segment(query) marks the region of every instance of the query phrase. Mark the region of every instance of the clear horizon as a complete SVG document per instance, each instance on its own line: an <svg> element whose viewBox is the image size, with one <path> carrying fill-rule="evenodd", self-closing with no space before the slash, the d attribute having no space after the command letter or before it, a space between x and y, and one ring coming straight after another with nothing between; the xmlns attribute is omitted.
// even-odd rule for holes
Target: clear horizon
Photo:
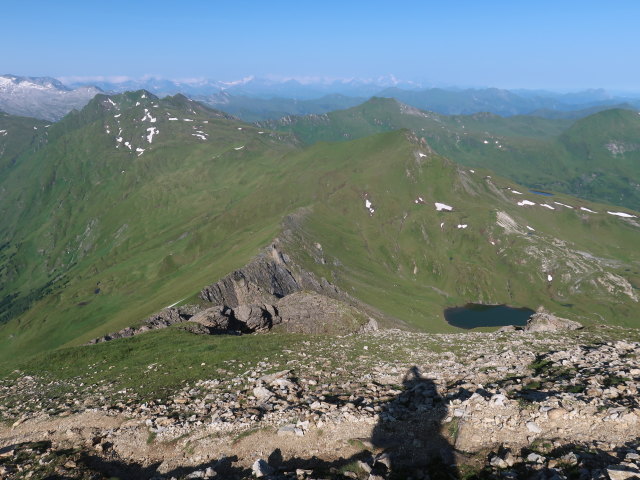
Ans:
<svg viewBox="0 0 640 480"><path fill-rule="evenodd" d="M106 3L70 1L55 3L42 1L22 2L11 0L4 5L5 24L0 32L0 41L12 47L5 50L2 64L4 72L26 76L47 76L64 79L104 77L237 80L249 76L260 78L375 78L393 75L403 81L415 81L427 86L485 87L571 91L600 88L613 92L638 92L636 80L640 75L640 66L630 58L632 46L640 44L640 32L634 25L640 13L640 2L625 0L604 6L599 2L551 2L546 0L527 6L504 1L477 2L460 1L452 5L411 1L392 6L384 2L327 2L301 5L287 0L268 3L189 0L179 5L164 1L129 3L119 0Z"/></svg>

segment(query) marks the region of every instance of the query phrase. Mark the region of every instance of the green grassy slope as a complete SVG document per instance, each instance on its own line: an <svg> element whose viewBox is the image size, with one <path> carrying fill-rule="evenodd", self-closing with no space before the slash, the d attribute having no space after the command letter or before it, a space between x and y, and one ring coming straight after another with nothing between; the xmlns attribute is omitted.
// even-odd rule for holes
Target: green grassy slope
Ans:
<svg viewBox="0 0 640 480"><path fill-rule="evenodd" d="M22 117L8 114L0 111L0 178L6 175L6 170L15 165L18 161L19 156L37 148L42 143L46 140L46 133L50 122L27 117Z"/></svg>
<svg viewBox="0 0 640 480"><path fill-rule="evenodd" d="M123 327L201 288L204 284L249 260L276 233L283 209L296 198L275 198L271 203L261 203L271 176L280 175L281 164L273 161L291 151L290 145L209 110L207 115L137 92L137 100L129 107L125 97L99 97L80 114L69 117L51 131L50 143L10 172L2 184L4 195L0 205L2 245L0 276L3 321L29 311L3 329L0 348L4 355L26 348L33 351L63 344L72 339L87 340L98 333ZM153 126L159 131L149 144L146 137ZM143 123L144 107L153 115L154 123L147 118ZM146 148L139 157L136 148ZM260 205L260 215L255 215L256 205ZM88 118L79 122L77 116Z"/></svg>
<svg viewBox="0 0 640 480"><path fill-rule="evenodd" d="M442 319L442 307L474 301L535 307L539 304L587 323L597 321L638 325L639 254L637 250L639 227L636 219L607 215L607 207L560 195L551 199L509 190L526 190L487 171L465 169L432 152L419 138L406 130L384 133L349 142L319 143L303 150L292 145L290 138L247 125L179 96L160 100L143 91L111 97L99 96L81 112L69 116L50 130L48 144L21 161L2 182L0 238L4 246L0 256L0 311L6 323L0 327L0 359L75 344L136 323L161 308L197 293L201 287L242 266L277 234L286 239L286 251L310 270L340 286L344 291L415 328L434 331L451 330ZM282 230L282 218L298 211L297 220ZM453 206L453 212L436 211L435 201ZM537 205L518 206L524 198ZM546 200L554 210L538 205Z"/></svg>
<svg viewBox="0 0 640 480"><path fill-rule="evenodd" d="M322 170L316 173L320 190L312 211L302 222L294 244L298 246L297 255L308 268L335 282L346 291L381 310L420 329L439 331L450 329L442 319L442 308L469 302L504 303L535 308L540 305L587 323L603 320L638 325L638 297L640 257L635 246L640 232L638 222L607 214L607 207L564 196L549 198L530 194L519 195L511 190L526 192L520 187L485 171L462 169L449 161L428 151L417 139L407 140L408 133L392 132L352 142L316 145L305 154L322 158ZM452 212L436 210L436 201L454 207ZM366 207L367 199L373 205L373 215ZM524 200L536 205L517 205ZM321 253L326 262L316 261ZM360 150L366 144L370 153Z"/></svg>
<svg viewBox="0 0 640 480"><path fill-rule="evenodd" d="M640 209L640 164L638 160L640 140L640 116L634 111L617 109L603 111L577 121L523 116L505 118L490 114L480 114L449 117L419 110L403 105L392 99L374 98L360 106L319 116L291 117L262 125L293 133L306 145L321 141L342 141L400 128L408 128L424 138L435 151L457 162L473 167L489 168L533 188L556 190L589 199Z"/></svg>

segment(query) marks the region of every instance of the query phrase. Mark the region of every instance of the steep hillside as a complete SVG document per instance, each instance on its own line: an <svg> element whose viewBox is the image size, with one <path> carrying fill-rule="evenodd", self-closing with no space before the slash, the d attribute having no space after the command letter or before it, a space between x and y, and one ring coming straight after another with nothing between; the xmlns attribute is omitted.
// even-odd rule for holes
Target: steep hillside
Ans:
<svg viewBox="0 0 640 480"><path fill-rule="evenodd" d="M2 245L0 275L2 321L6 321L29 309L19 322L6 326L10 330L17 329L25 336L22 348L38 349L61 344L104 323L119 326L128 323L196 291L213 277L222 275L248 259L274 236L283 208L292 198L275 199L271 204L261 204L262 192L269 187L271 175L282 173L274 162L292 149L289 144L178 96L161 101L144 91L111 97L99 96L79 113L70 115L50 129L49 142L10 171L2 180L0 239ZM261 205L260 215L254 215L255 205ZM4 335L3 342L15 343Z"/></svg>
<svg viewBox="0 0 640 480"><path fill-rule="evenodd" d="M8 114L4 112L0 111L0 175L5 175L4 170L16 164L20 155L29 153L32 150L37 148L46 138L46 129L50 126L48 122L27 117L22 117Z"/></svg>

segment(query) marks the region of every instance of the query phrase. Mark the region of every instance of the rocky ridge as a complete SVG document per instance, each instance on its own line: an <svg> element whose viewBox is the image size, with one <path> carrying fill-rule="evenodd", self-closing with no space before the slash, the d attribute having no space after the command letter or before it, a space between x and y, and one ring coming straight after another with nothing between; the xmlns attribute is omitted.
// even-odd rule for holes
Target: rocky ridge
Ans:
<svg viewBox="0 0 640 480"><path fill-rule="evenodd" d="M121 338L125 338L180 323L189 322L186 327L195 334L233 334L268 332L274 325L281 325L279 330L312 333L337 331L344 332L377 329L377 321L357 306L357 302L323 278L319 280L311 273L297 266L287 254L283 253L276 241L245 266L224 277L217 282L203 288L199 295L200 304L175 307L168 307L146 319L140 327L131 327L91 340L89 345Z"/></svg>
<svg viewBox="0 0 640 480"><path fill-rule="evenodd" d="M0 383L0 415L11 423L0 429L1 475L24 479L27 472L39 469L62 450L74 452L68 460L76 469L54 461L56 472L70 478L106 478L119 472L120 478L371 478L460 478L591 478L616 479L640 476L640 407L638 403L640 338L636 330L591 327L580 331L549 333L510 332L451 334L420 334L391 330L301 340L297 348L255 363L236 361L204 368L202 379L182 388L163 399L142 399L133 391L113 391L109 384L91 392L80 379L65 382L66 395L57 397L49 393L62 387L55 380L19 374ZM26 448L38 452L32 464L16 453ZM149 365L149 373L161 375L165 365ZM38 450L31 443L46 439L53 443ZM72 473L90 471L93 477Z"/></svg>

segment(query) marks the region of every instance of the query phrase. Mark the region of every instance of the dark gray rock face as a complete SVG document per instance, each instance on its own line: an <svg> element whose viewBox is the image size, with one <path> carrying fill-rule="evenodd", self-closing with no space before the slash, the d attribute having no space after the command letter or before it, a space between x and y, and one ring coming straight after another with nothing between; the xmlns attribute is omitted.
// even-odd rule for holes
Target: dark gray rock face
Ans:
<svg viewBox="0 0 640 480"><path fill-rule="evenodd" d="M272 327L274 318L276 314L273 306L259 305L241 305L234 310L235 315L237 320L243 323L250 332L261 332L268 331Z"/></svg>
<svg viewBox="0 0 640 480"><path fill-rule="evenodd" d="M233 272L214 284L206 287L201 291L200 297L204 300L220 305L226 305L233 308L240 305L260 303L275 303L278 299L297 291L301 290L301 286L287 266L287 257L280 253L274 245L268 252L261 253L257 258L241 269Z"/></svg>

